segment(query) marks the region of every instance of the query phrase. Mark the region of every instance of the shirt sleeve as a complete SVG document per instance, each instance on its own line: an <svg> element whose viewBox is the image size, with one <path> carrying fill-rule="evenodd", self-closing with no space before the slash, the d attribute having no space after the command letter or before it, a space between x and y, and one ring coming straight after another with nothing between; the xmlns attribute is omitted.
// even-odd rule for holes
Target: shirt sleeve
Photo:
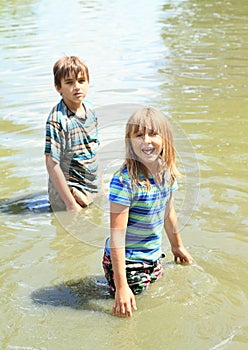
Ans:
<svg viewBox="0 0 248 350"><path fill-rule="evenodd" d="M58 122L54 121L48 120L46 124L46 135L45 150L45 154L49 155L53 158L59 162L60 162L61 157L61 153L63 148L64 141L62 135L62 130L61 126Z"/></svg>
<svg viewBox="0 0 248 350"><path fill-rule="evenodd" d="M112 202L120 204L129 207L131 204L132 197L132 193L131 186L129 182L124 180L123 178L121 181L119 175L117 175L112 178L110 185L110 188L109 201Z"/></svg>
<svg viewBox="0 0 248 350"><path fill-rule="evenodd" d="M83 103L85 107L87 112L89 113L90 112L96 127L96 137L98 145L100 145L100 141L98 133L98 126L99 128L98 121L98 116L96 114L93 104L88 100L84 99Z"/></svg>
<svg viewBox="0 0 248 350"><path fill-rule="evenodd" d="M179 188L177 180L175 179L171 187L171 192L173 192L177 190Z"/></svg>

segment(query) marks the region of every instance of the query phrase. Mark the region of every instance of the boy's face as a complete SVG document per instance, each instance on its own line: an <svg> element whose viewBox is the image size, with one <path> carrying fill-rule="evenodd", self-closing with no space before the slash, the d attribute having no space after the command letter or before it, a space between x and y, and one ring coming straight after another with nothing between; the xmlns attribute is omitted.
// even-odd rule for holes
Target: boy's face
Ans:
<svg viewBox="0 0 248 350"><path fill-rule="evenodd" d="M89 84L86 77L85 76L81 71L76 78L74 75L68 75L64 78L62 78L61 83L61 87L56 86L57 91L62 95L64 101L69 108L78 108L82 103L82 101L85 97L88 91Z"/></svg>

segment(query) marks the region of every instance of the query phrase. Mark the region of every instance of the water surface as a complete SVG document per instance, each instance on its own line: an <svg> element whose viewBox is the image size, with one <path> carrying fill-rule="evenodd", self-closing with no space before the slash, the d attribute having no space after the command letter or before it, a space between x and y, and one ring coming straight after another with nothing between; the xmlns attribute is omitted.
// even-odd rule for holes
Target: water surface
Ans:
<svg viewBox="0 0 248 350"><path fill-rule="evenodd" d="M248 66L247 23L248 1L221 0L214 2L193 0L122 1L52 1L19 0L6 2L0 1L0 45L1 169L1 314L1 349L136 349L202 350L229 349L240 350L247 349L248 340L247 263L247 90ZM108 233L108 204L105 196L86 210L83 217L77 218L67 213L55 216L46 209L46 194L47 178L43 155L45 122L49 111L59 98L53 86L52 65L63 54L81 56L89 64L91 83L88 97L94 104L99 116L101 142L101 163L106 187L113 171L120 165L123 152L122 136L126 119L138 105L152 105L160 108L170 117L174 129L180 170L185 174L175 200L183 241L195 259L193 266L174 265L167 240L164 240L164 250L167 255L164 262L165 274L162 280L152 286L148 292L137 298L138 310L131 320L119 319L110 315L112 303L102 276L101 260L103 242Z"/></svg>

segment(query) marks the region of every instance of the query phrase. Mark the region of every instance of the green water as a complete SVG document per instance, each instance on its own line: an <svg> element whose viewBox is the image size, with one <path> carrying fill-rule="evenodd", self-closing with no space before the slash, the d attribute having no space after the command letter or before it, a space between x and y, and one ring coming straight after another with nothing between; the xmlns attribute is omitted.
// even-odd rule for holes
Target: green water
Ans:
<svg viewBox="0 0 248 350"><path fill-rule="evenodd" d="M1 210L0 214L1 232L1 312L0 349L21 349L76 350L80 349L189 350L246 350L248 345L247 200L247 129L248 97L247 92L248 70L247 61L248 1L207 1L202 0L148 1L62 1L0 1L0 60ZM43 155L45 122L51 107L57 103L59 97L53 87L52 65L63 54L75 54L84 58L90 67L91 84L88 98L94 103L99 116L102 147L100 154L106 190L112 173L120 165L123 154L123 130L126 118L139 105L154 105L170 116L174 127L179 167L185 175L175 199L183 240L196 262L191 266L174 265L168 242L164 238L165 274L162 280L152 286L148 292L137 298L138 310L132 319L125 320L114 317L110 314L112 303L103 280L101 264L103 243L108 233L108 209L107 194L79 217L65 213L55 216L46 210L35 210L37 205L45 203L47 180Z"/></svg>

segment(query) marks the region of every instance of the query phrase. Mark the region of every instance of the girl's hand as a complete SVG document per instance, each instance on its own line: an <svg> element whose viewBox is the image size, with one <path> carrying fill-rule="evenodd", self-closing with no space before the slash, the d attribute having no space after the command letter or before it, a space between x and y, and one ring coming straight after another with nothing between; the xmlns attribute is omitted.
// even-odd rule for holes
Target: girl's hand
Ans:
<svg viewBox="0 0 248 350"><path fill-rule="evenodd" d="M134 294L131 290L127 284L125 287L122 287L118 289L116 289L115 298L114 304L112 310L113 315L116 315L122 317L132 317L132 308L137 311L137 308Z"/></svg>
<svg viewBox="0 0 248 350"><path fill-rule="evenodd" d="M179 246L181 247L172 247L172 251L174 256L174 261L177 263L179 259L180 263L187 263L192 264L193 260L193 259L186 249L185 250L184 246Z"/></svg>

